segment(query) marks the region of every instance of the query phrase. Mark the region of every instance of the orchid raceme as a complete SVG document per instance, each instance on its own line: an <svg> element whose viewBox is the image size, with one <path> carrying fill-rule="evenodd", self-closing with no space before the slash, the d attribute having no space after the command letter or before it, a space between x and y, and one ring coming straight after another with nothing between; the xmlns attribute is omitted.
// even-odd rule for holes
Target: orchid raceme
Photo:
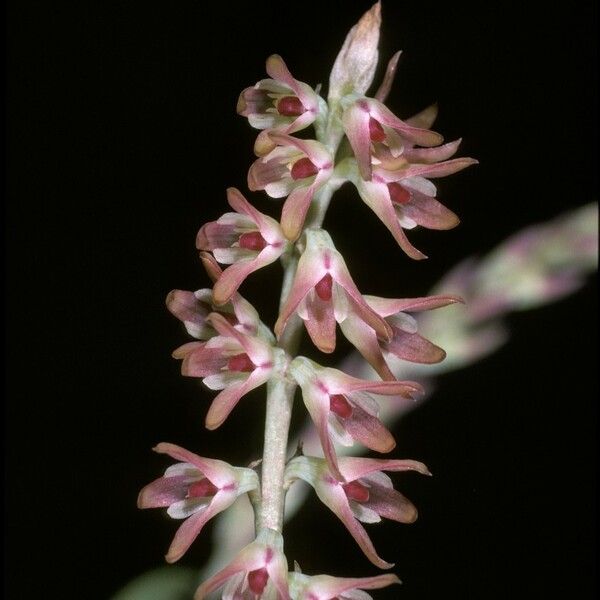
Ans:
<svg viewBox="0 0 600 600"><path fill-rule="evenodd" d="M206 428L215 429L221 425L243 395L266 382L270 376L275 364L276 356L281 353L259 338L246 335L240 332L221 315L217 313L211 313L207 319L219 334L206 342L193 342L185 344L172 352L175 358L182 359L182 374L191 377L202 377L204 383L209 389L222 390L213 401L206 417Z"/></svg>
<svg viewBox="0 0 600 600"><path fill-rule="evenodd" d="M259 484L256 472L250 469L233 467L222 461L204 458L173 444L161 443L154 448L155 452L167 454L177 460L181 461L168 468L163 476L144 487L138 496L138 508L147 508L168 507L167 513L174 519L186 519L179 528L166 556L167 562L174 562L180 559L210 519L228 507L241 495L258 488Z"/></svg>
<svg viewBox="0 0 600 600"><path fill-rule="evenodd" d="M279 339L293 314L298 315L303 321L307 331L313 342L322 352L331 353L336 347L336 322L342 323L351 314L374 329L381 338L389 340L392 334L391 327L367 304L352 279L342 256L336 249L330 237L325 231L307 229L305 233L305 248L300 258L294 281L286 301L282 308L274 329Z"/></svg>
<svg viewBox="0 0 600 600"><path fill-rule="evenodd" d="M237 213L227 213L214 222L205 224L198 233L196 245L199 250L212 251L218 263L231 264L221 275L215 284L213 292L215 303L219 305L228 302L247 276L251 273L277 260L286 249L288 244L277 221L255 209L236 188L229 188L227 192L228 202Z"/></svg>
<svg viewBox="0 0 600 600"><path fill-rule="evenodd" d="M383 379L395 379L384 357L385 352L407 361L425 364L431 364L439 362L445 358L445 351L419 334L416 320L409 313L439 308L463 301L457 295L436 296L405 299L389 299L372 296L364 296L366 303L389 324L392 330L392 336L386 342L378 339L376 331L352 314L340 324L345 337L351 342Z"/></svg>
<svg viewBox="0 0 600 600"><path fill-rule="evenodd" d="M314 122L320 112L326 111L326 106L323 100L308 84L297 81L291 74L282 58L277 55L271 55L266 62L266 70L271 79L260 80L257 84L242 91L238 100L237 109L238 114L247 117L251 127L263 130L257 138L254 149L258 156L262 156L274 149L275 143L268 134L273 131L289 134L302 130Z"/></svg>
<svg viewBox="0 0 600 600"><path fill-rule="evenodd" d="M259 533L255 542L244 548L232 562L201 585L194 596L194 600L202 600L209 594L220 587L225 586L221 597L242 600L290 600L287 578L287 561L283 552L283 538L278 532L268 529L263 529Z"/></svg>
<svg viewBox="0 0 600 600"><path fill-rule="evenodd" d="M443 144L442 135L430 130L438 109L432 106L404 122L383 104L391 88L400 52L391 57L382 82L372 98L367 95L377 68L382 6L377 2L349 32L331 70L327 102L320 95L320 89L294 79L280 55L270 55L265 66L269 77L241 91L236 111L260 132L254 146L256 157L247 174L248 188L285 201L273 217L258 211L236 187L226 189L231 211L200 227L195 244L214 287L191 292L176 289L167 296L167 306L195 340L174 350L184 376L200 378L209 390L218 390L204 421L210 431L222 425L245 394L266 383L265 430L261 461L254 454L249 468L237 468L218 460L202 458L172 444L161 444L155 449L180 461L140 492L139 507L166 507L173 518L184 518L166 558L170 562L180 559L208 520L247 492L254 514L254 542L249 537L209 572L218 571L198 587L194 600L200 600L219 590L225 600L370 600L369 591L400 582L395 575L340 578L289 573L282 534L286 490L298 479L305 480L343 523L372 564L385 569L394 566L379 556L361 522L374 523L384 518L408 524L418 517L414 505L395 489L385 471L413 471L430 474L424 463L409 460L344 457L336 444L390 454L396 445L393 435L379 419L379 409L411 402L425 392L418 382L397 380L387 362L394 359L431 365L444 359L444 350L420 334L413 313L461 302L460 297L447 295L392 300L360 293L344 258L323 226L332 195L349 180L411 258L425 258L407 239L404 230L418 226L445 230L458 224L458 217L436 200L437 191L430 179L455 173L476 162L470 158L453 158L461 140ZM382 380L360 379L297 354L303 327L319 352L330 354L336 349L337 324ZM239 293L250 274L278 260L284 269L277 318L272 331L257 309ZM288 441L295 391L298 386L319 438L324 458L294 452ZM314 128L301 138L293 135L310 126ZM361 240L362 253L368 259L368 245ZM269 288L259 294L266 300Z"/></svg>
<svg viewBox="0 0 600 600"><path fill-rule="evenodd" d="M370 538L360 522L369 523L379 522L382 517L402 523L413 523L417 517L417 510L409 500L393 488L392 480L382 471L416 471L424 475L432 475L424 464L414 460L384 460L364 458L342 457L338 459L338 466L344 480L338 480L331 471L326 460L313 457L300 456L293 459L288 465L286 472L286 478L289 484L295 479L302 479L313 487L320 500L341 520L364 553L374 565L384 569L391 568L393 564L387 562L378 556Z"/></svg>
<svg viewBox="0 0 600 600"><path fill-rule="evenodd" d="M269 136L277 146L265 156L256 160L250 168L248 175L248 186L251 191L263 190L273 198L287 197L282 209L281 226L287 238L294 242L299 236L308 210L316 192L324 186L331 176L333 167L333 157L325 146L318 141L297 139L291 136L278 133L270 133Z"/></svg>
<svg viewBox="0 0 600 600"><path fill-rule="evenodd" d="M400 580L395 575L385 574L371 577L355 578L342 578L325 575L307 576L301 573L291 573L289 577L290 581L290 595L295 600L372 600L371 596L362 590L379 589L394 584L399 584Z"/></svg>
<svg viewBox="0 0 600 600"><path fill-rule="evenodd" d="M395 446L395 439L378 418L379 406L369 393L388 396L395 396L410 400L423 393L422 387L417 382L403 381L390 381L380 382L357 379L335 369L322 367L304 357L298 357L290 364L290 372L301 388L304 402L317 429L323 450L331 472L339 479L344 479L339 470L334 445L334 440L348 447L356 440L368 448L383 453L389 453Z"/></svg>

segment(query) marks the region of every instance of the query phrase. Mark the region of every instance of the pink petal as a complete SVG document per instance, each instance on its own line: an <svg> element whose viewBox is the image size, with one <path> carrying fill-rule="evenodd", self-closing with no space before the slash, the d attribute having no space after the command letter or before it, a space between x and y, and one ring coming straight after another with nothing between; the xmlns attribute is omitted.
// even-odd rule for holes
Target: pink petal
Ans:
<svg viewBox="0 0 600 600"><path fill-rule="evenodd" d="M209 276L213 282L217 281L221 274L222 270L213 256L207 252L200 252L200 258L203 265Z"/></svg>
<svg viewBox="0 0 600 600"><path fill-rule="evenodd" d="M447 230L456 227L460 221L457 215L433 198L416 191L411 192L412 197L410 202L397 208L400 214L405 216L416 222L417 224L430 229L439 230Z"/></svg>
<svg viewBox="0 0 600 600"><path fill-rule="evenodd" d="M264 550L262 545L253 543L246 547L223 569L201 584L195 593L194 600L202 600L207 597L210 593L224 585L227 580L238 573L242 572L246 573L264 566Z"/></svg>
<svg viewBox="0 0 600 600"><path fill-rule="evenodd" d="M419 145L428 147L432 146L436 146L442 143L443 137L439 134L428 129L424 129L412 126L408 123L401 120L397 117L384 105L376 100L372 99L365 99L364 101L367 106L370 113L379 122L398 131L402 137Z"/></svg>
<svg viewBox="0 0 600 600"><path fill-rule="evenodd" d="M248 189L251 191L263 190L268 184L279 181L288 173L288 169L281 161L280 157L270 158L266 157L257 159L251 166L248 173Z"/></svg>
<svg viewBox="0 0 600 600"><path fill-rule="evenodd" d="M357 441L368 448L377 452L383 453L387 453L394 449L396 445L394 438L390 432L377 417L370 414L357 404L352 402L353 411L351 416L343 421L343 425L347 432Z"/></svg>
<svg viewBox="0 0 600 600"><path fill-rule="evenodd" d="M391 471L395 472L410 471L416 471L424 475L431 475L426 466L420 462L412 460L386 459L376 459L357 457L340 457L338 460L340 470L347 481L353 481L376 471Z"/></svg>
<svg viewBox="0 0 600 600"><path fill-rule="evenodd" d="M424 393L422 386L416 382L408 381L374 381L361 379L348 375L340 370L327 368L321 377L325 381L329 394L345 394L360 391L364 391L382 395L388 395L392 396L399 395L406 397L411 397L415 394L420 394Z"/></svg>
<svg viewBox="0 0 600 600"><path fill-rule="evenodd" d="M310 337L313 342L321 352L330 353L335 350L336 340L336 323L334 314L332 301L322 301L315 292L306 301L308 319L304 321L305 326Z"/></svg>
<svg viewBox="0 0 600 600"><path fill-rule="evenodd" d="M416 507L404 496L396 490L377 485L371 485L369 489L369 499L365 504L366 507L372 509L382 517L406 524L416 521L418 514Z"/></svg>
<svg viewBox="0 0 600 600"><path fill-rule="evenodd" d="M463 299L457 296L451 295L438 295L434 296L410 298L406 299L390 299L372 296L364 296L366 303L384 318L395 314L399 312L415 312L439 308L456 303L464 303Z"/></svg>
<svg viewBox="0 0 600 600"><path fill-rule="evenodd" d="M371 180L372 175L371 156L371 143L369 126L370 118L369 112L362 106L358 103L354 103L344 111L342 119L344 130L355 155L359 169L362 178L367 181Z"/></svg>
<svg viewBox="0 0 600 600"><path fill-rule="evenodd" d="M198 326L203 326L205 323L205 319L208 313L207 305L199 300L193 292L178 290L172 290L167 296L166 301L167 309L176 317L183 322L190 322Z"/></svg>
<svg viewBox="0 0 600 600"><path fill-rule="evenodd" d="M356 348L360 353L384 380L395 380L395 377L389 368L384 358L374 330L365 323L355 314L350 313L346 319L340 323L340 327L344 335Z"/></svg>
<svg viewBox="0 0 600 600"><path fill-rule="evenodd" d="M408 240L402 228L399 223L398 218L389 195L388 187L382 183L366 182L362 182L358 190L364 202L370 207L392 234L400 246L408 256L416 260L424 259L428 257L415 248Z"/></svg>
<svg viewBox="0 0 600 600"><path fill-rule="evenodd" d="M217 248L228 248L237 241L239 237L239 233L233 223L222 224L217 221L207 223L201 227L197 235L196 242L196 248L200 250L213 250Z"/></svg>
<svg viewBox="0 0 600 600"><path fill-rule="evenodd" d="M282 58L279 55L275 54L268 57L266 64L266 71L274 80L282 82L288 86L295 94L307 110L314 111L317 107L316 95L308 86L297 81L291 74Z"/></svg>
<svg viewBox="0 0 600 600"><path fill-rule="evenodd" d="M383 81L374 96L375 99L383 103L389 94L397 71L397 65L402 51L397 51L392 57L388 63Z"/></svg>
<svg viewBox="0 0 600 600"><path fill-rule="evenodd" d="M223 356L222 350L218 345L219 340L212 337L210 347L205 344L197 344L193 343L185 344L173 352L173 358L183 358L181 369L181 373L185 376L202 378L220 371L227 364L227 358ZM192 344L195 348L191 349Z"/></svg>
<svg viewBox="0 0 600 600"><path fill-rule="evenodd" d="M288 566L284 555L277 552L266 566L269 577L278 592L278 600L290 600L288 588Z"/></svg>
<svg viewBox="0 0 600 600"><path fill-rule="evenodd" d="M258 338L248 336L235 329L223 316L218 313L211 313L208 318L215 328L222 336L234 338L238 342L248 355L254 364L260 367L267 367L272 357L272 352L270 346Z"/></svg>
<svg viewBox="0 0 600 600"><path fill-rule="evenodd" d="M404 360L417 363L428 364L432 364L440 362L446 357L446 352L442 349L417 333L408 333L403 331L398 328L394 328L394 336L384 347L387 351Z"/></svg>
<svg viewBox="0 0 600 600"><path fill-rule="evenodd" d="M235 493L220 491L213 498L208 507L204 510L192 515L185 520L178 529L165 558L168 563L173 563L180 559L190 546L199 534L204 526L212 517L221 512L231 505L237 497Z"/></svg>
<svg viewBox="0 0 600 600"><path fill-rule="evenodd" d="M343 523L369 560L376 566L383 569L387 569L393 567L393 563L388 563L379 557L367 532L354 516L348 502L346 495L341 486L336 483L327 483L318 486L314 489L322 502L328 506Z"/></svg>
<svg viewBox="0 0 600 600"><path fill-rule="evenodd" d="M228 302L236 292L247 276L263 267L276 261L283 252L284 246L279 247L271 246L267 246L254 258L247 260L241 260L232 264L225 269L213 288L213 298L215 305L222 305Z"/></svg>
<svg viewBox="0 0 600 600"><path fill-rule="evenodd" d="M247 201L240 191L235 188L231 187L227 189L227 196L230 206L239 213L243 214L252 219L259 229L262 236L270 245L283 240L279 226L275 220L260 212Z"/></svg>
<svg viewBox="0 0 600 600"><path fill-rule="evenodd" d="M288 240L295 241L301 234L305 219L307 213L317 187L315 183L309 186L298 187L291 192L283 205L281 217L281 227L284 234Z"/></svg>
<svg viewBox="0 0 600 600"><path fill-rule="evenodd" d="M185 499L188 489L189 477L184 475L169 477L160 477L144 487L139 493L137 503L137 507L141 509L162 507L169 506L175 502Z"/></svg>
<svg viewBox="0 0 600 600"><path fill-rule="evenodd" d="M437 117L438 111L438 107L436 102L410 118L406 119L406 123L412 126L424 129L430 129L434 122Z"/></svg>
<svg viewBox="0 0 600 600"><path fill-rule="evenodd" d="M430 164L411 164L405 171L405 177L423 176L430 179L444 177L460 171L472 165L478 164L477 160L465 157L453 159L438 163Z"/></svg>
<svg viewBox="0 0 600 600"><path fill-rule="evenodd" d="M300 303L306 296L324 276L327 272L321 253L307 249L300 258L292 287L282 308L274 328L275 333L278 339L279 339L290 317L296 310Z"/></svg>
<svg viewBox="0 0 600 600"><path fill-rule="evenodd" d="M345 263L340 254L336 252L331 258L331 273L334 281L340 285L354 302L350 303L349 308L355 311L358 316L377 332L378 336L384 339L389 339L391 332L389 325L366 304L360 292L353 281Z"/></svg>
<svg viewBox="0 0 600 600"><path fill-rule="evenodd" d="M276 143L285 146L291 146L301 151L320 169L332 169L332 159L328 151L321 143L314 140L305 140L281 133L273 132L269 135Z"/></svg>
<svg viewBox="0 0 600 600"><path fill-rule="evenodd" d="M445 161L455 154L462 140L460 139L432 148L409 148L404 150L403 155L405 159L411 163L435 163L441 161Z"/></svg>
<svg viewBox="0 0 600 600"><path fill-rule="evenodd" d="M166 454L179 461L189 463L195 466L215 485L220 488L228 486L235 482L235 472L232 467L225 462L220 460L201 457L185 449L174 444L162 442L152 449L159 454Z"/></svg>
<svg viewBox="0 0 600 600"><path fill-rule="evenodd" d="M397 584L401 583L395 574L384 574L376 576L361 578L341 578L324 575L313 576L310 580L307 589L315 598L319 600L332 599L340 596L345 592L357 589L367 590L374 589L379 589L392 584Z"/></svg>
<svg viewBox="0 0 600 600"><path fill-rule="evenodd" d="M217 429L226 419L242 397L247 393L266 382L270 374L270 370L258 368L252 372L246 380L240 383L232 385L224 389L216 396L208 410L205 421L205 425L207 429L212 430Z"/></svg>

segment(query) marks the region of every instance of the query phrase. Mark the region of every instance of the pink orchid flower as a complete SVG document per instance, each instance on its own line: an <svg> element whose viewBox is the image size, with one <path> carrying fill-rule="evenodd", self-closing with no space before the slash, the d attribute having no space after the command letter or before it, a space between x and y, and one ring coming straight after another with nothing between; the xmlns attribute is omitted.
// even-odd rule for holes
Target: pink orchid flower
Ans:
<svg viewBox="0 0 600 600"><path fill-rule="evenodd" d="M290 594L294 600L372 600L371 596L362 590L380 589L393 584L402 583L394 574L385 574L371 577L357 578L342 578L325 575L307 576L301 573L290 573Z"/></svg>
<svg viewBox="0 0 600 600"><path fill-rule="evenodd" d="M474 159L465 157L448 160L444 158L454 155L461 141L459 140L434 148L419 148L394 158L389 154L380 153L378 163L372 170L372 178L369 182L358 177L355 183L362 200L370 207L392 234L405 253L412 258L419 260L427 257L408 241L403 229L411 229L419 225L429 229L446 230L455 227L459 222L458 217L435 198L437 191L435 185L428 179L443 177L460 171L471 165L479 163ZM409 158L413 160L418 160L422 162L410 162Z"/></svg>
<svg viewBox="0 0 600 600"><path fill-rule="evenodd" d="M301 478L312 486L320 499L341 520L367 557L376 566L387 569L394 566L379 557L368 534L360 522L369 523L379 522L382 517L402 523L413 523L417 517L417 510L409 500L393 488L392 480L382 471L416 471L425 475L432 475L424 464L413 460L388 460L348 457L340 457L338 461L339 469L345 480L341 482L333 476L326 460L313 457L300 456L290 461L286 470L286 482Z"/></svg>
<svg viewBox="0 0 600 600"><path fill-rule="evenodd" d="M290 600L287 578L287 561L283 551L283 539L280 533L269 529L263 529L259 533L255 541L243 548L230 564L202 584L197 590L194 596L194 600L202 600L215 590L223 586L222 598L241 600Z"/></svg>
<svg viewBox="0 0 600 600"><path fill-rule="evenodd" d="M256 160L250 167L248 175L248 188L252 191L263 190L273 198L287 197L282 210L281 225L284 235L293 242L299 237L308 210L315 194L331 177L333 166L333 159L328 150L319 142L312 140L304 140L278 133L269 133L269 137L278 145L265 156Z"/></svg>
<svg viewBox="0 0 600 600"><path fill-rule="evenodd" d="M211 390L222 390L214 399L206 416L206 427L211 430L218 428L245 394L266 382L269 378L274 367L275 349L260 338L246 335L238 330L221 315L217 313L211 313L207 318L219 335L210 339L206 342L190 342L173 351L173 358L183 359L181 370L183 375L203 378L203 383Z"/></svg>
<svg viewBox="0 0 600 600"><path fill-rule="evenodd" d="M390 339L392 334L390 326L368 306L352 279L342 256L336 249L328 233L322 230L307 229L305 233L306 247L299 260L296 275L286 301L282 308L274 329L279 340L291 316L296 314L303 319L306 329L314 344L323 352L330 353L336 348L336 323L345 320L351 312L375 330L382 339Z"/></svg>
<svg viewBox="0 0 600 600"><path fill-rule="evenodd" d="M428 129L415 126L398 118L382 103L375 99L364 97L358 97L345 108L342 119L343 126L357 161L360 174L363 180L370 181L372 177L372 156L379 149L386 149L391 156L396 157L403 153L406 142L428 147L439 145L443 140L441 135Z"/></svg>
<svg viewBox="0 0 600 600"><path fill-rule="evenodd" d="M344 479L338 467L338 461L333 441L337 441L346 446L352 446L355 440L372 450L382 453L390 452L395 446L395 440L389 431L378 418L379 406L369 393L413 399L416 395L425 393L423 389L418 383L409 381L395 381L379 382L359 379L332 368L325 368L304 357L297 357L291 363L289 371L301 388L304 402L317 429L323 450L331 473L339 479Z"/></svg>
<svg viewBox="0 0 600 600"><path fill-rule="evenodd" d="M215 284L213 290L214 301L218 305L228 302L247 276L253 272L277 260L286 249L288 243L277 221L255 209L236 188L228 188L227 193L228 203L237 212L225 214L216 221L205 224L198 232L196 245L199 250L212 251L217 261L231 266L225 269Z"/></svg>
<svg viewBox="0 0 600 600"><path fill-rule="evenodd" d="M276 144L267 134L272 131L289 134L302 130L314 122L320 110L320 106L323 102L318 95L308 84L297 81L291 74L283 60L279 55L271 55L266 62L266 71L271 78L259 81L255 86L244 89L240 95L237 106L238 114L247 117L250 125L255 128L265 130L260 133L256 141L254 149L257 156L263 156L272 150Z"/></svg>
<svg viewBox="0 0 600 600"><path fill-rule="evenodd" d="M372 296L364 296L364 300L378 315L386 320L392 330L392 337L386 341L379 340L376 332L354 314L350 314L340 325L345 336L357 349L384 380L396 380L384 357L384 351L406 361L424 364L432 364L442 361L446 355L444 350L418 334L417 321L408 313L434 309L464 301L457 296L449 295L402 299L389 299Z"/></svg>
<svg viewBox="0 0 600 600"><path fill-rule="evenodd" d="M181 558L210 519L230 506L241 495L259 487L257 473L251 469L233 467L223 461L201 457L174 444L160 443L153 450L159 453L166 454L177 460L182 461L170 466L162 477L145 486L138 495L138 508L147 508L168 507L167 513L174 519L185 519L177 531L166 556L167 562L172 563Z"/></svg>

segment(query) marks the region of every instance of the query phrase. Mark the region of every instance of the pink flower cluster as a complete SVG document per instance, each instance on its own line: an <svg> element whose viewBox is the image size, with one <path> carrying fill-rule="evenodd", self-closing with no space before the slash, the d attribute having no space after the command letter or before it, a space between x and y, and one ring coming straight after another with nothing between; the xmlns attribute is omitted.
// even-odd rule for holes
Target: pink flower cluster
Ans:
<svg viewBox="0 0 600 600"><path fill-rule="evenodd" d="M231 211L201 227L195 243L214 287L191 292L176 290L167 295L167 306L195 340L176 349L172 355L181 361L182 375L201 379L207 388L219 391L206 413L206 428L217 429L228 417L244 395L266 383L285 379L301 387L303 401L319 434L324 457L298 456L288 463L285 474L287 486L300 478L313 486L319 498L342 521L370 561L381 569L393 566L379 557L362 523L373 523L385 518L406 524L416 520L417 510L395 487L384 471L413 471L429 475L426 465L410 460L337 457L336 444L350 446L357 442L374 452L389 453L396 445L392 434L378 418L379 402L386 396L412 401L424 391L417 382L396 380L387 363L388 356L425 364L442 361L445 351L420 335L412 312L439 308L461 300L451 295L396 300L365 295L357 288L344 259L319 221L311 217L311 209L325 193L349 180L408 255L417 260L425 256L410 244L403 230L418 226L444 230L458 225L458 218L436 199L436 189L430 179L449 175L477 162L469 158L452 158L461 140L444 144L441 136L430 129L437 111L432 107L403 122L381 103L391 83L398 55L391 60L383 85L374 98L365 96L376 65L380 7L377 3L350 33L333 69L328 104L311 86L295 79L279 55L267 58L267 78L241 92L237 111L260 131L254 147L257 157L248 172L249 191L263 190L273 198L285 198L279 220L260 212L235 187L226 190ZM162 443L154 449L179 461L139 493L140 508L167 507L169 516L183 521L165 558L171 563L182 556L210 518L229 507L241 494L267 494L255 469L235 467L218 460L204 458L175 445ZM340 578L289 573L280 532L264 527L229 565L200 586L196 600L223 586L223 598L253 599L264 598L301 599L369 598L365 591L398 582L395 576ZM371 365L382 381L361 380L293 353L282 341L286 331L302 323L318 350L327 354L335 350L337 327ZM260 319L257 311L238 291L248 275L279 260L284 264L297 264L272 332ZM302 139L292 135L314 124L318 139ZM349 141L347 155L335 152L343 136Z"/></svg>

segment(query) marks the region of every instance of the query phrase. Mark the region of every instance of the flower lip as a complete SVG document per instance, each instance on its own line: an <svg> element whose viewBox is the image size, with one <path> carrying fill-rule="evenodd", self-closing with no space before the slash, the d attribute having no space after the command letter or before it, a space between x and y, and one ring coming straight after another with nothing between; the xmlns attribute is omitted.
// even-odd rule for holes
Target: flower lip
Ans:
<svg viewBox="0 0 600 600"><path fill-rule="evenodd" d="M307 109L302 103L300 99L294 96L284 96L278 101L276 106L277 110L281 115L286 116L299 116L304 113Z"/></svg>

